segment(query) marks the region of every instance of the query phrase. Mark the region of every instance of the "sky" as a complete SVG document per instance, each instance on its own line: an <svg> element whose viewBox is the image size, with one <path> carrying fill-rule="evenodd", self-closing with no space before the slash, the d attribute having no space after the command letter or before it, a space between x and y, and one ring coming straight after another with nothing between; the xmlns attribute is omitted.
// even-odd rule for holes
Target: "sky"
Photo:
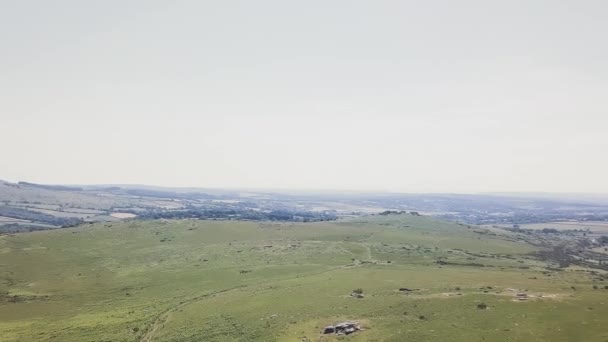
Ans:
<svg viewBox="0 0 608 342"><path fill-rule="evenodd" d="M0 0L0 179L58 184L128 184L229 188L316 189L417 192L608 192L608 2L602 0L422 1L313 1L168 1Z"/></svg>

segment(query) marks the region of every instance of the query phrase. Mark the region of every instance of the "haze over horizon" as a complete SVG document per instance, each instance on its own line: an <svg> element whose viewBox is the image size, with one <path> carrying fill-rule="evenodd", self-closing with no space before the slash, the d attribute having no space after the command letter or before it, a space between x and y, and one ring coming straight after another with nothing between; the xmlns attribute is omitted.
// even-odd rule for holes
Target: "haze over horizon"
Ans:
<svg viewBox="0 0 608 342"><path fill-rule="evenodd" d="M0 4L0 114L2 157L0 161L0 179L53 184L143 184L178 187L379 190L401 192L477 193L482 192L545 192L608 193L608 133L608 45L604 44L607 25L608 3L601 1L513 1L509 2L453 1L350 1L291 3L276 1L241 2L81 1L9 1Z"/></svg>

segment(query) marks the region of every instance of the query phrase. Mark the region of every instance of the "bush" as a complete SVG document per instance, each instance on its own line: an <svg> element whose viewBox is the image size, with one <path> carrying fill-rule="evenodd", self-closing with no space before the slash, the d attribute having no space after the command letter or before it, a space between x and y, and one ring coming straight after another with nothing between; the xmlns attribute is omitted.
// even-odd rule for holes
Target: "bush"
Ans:
<svg viewBox="0 0 608 342"><path fill-rule="evenodd" d="M363 293L363 289L359 288L355 289L352 291L352 292L356 294L361 294Z"/></svg>

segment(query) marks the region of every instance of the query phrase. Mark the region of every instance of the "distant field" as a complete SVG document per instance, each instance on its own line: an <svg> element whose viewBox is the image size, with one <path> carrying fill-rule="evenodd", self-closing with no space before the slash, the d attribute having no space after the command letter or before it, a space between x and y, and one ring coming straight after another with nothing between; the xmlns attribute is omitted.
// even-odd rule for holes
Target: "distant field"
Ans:
<svg viewBox="0 0 608 342"><path fill-rule="evenodd" d="M339 341L607 341L608 290L592 288L599 276L584 269L573 271L547 270L548 264L531 256L539 247L528 244L509 232L473 227L407 215L394 215L318 223L285 223L181 220L177 221L141 221L101 223L59 230L0 236L0 340L4 342L31 341ZM357 320L366 330L345 338L319 334L322 327L345 320ZM349 295L356 288L363 288L364 298L354 298ZM528 293L528 300L519 301L514 296L519 292Z"/></svg>
<svg viewBox="0 0 608 342"><path fill-rule="evenodd" d="M94 213L85 213L81 212L63 211L56 210L42 209L27 207L28 210L42 213L50 215L57 217L72 217L81 218L83 219L92 217L98 214Z"/></svg>
<svg viewBox="0 0 608 342"><path fill-rule="evenodd" d="M133 218L137 216L137 215L129 213L113 213L109 216L121 219Z"/></svg>
<svg viewBox="0 0 608 342"><path fill-rule="evenodd" d="M90 209L85 209L69 207L63 207L59 205L51 205L24 203L16 203L9 206L13 207L22 208L30 210L35 211L52 214L58 212L58 213L77 214L84 214L91 215L102 214L106 212L106 211Z"/></svg>
<svg viewBox="0 0 608 342"><path fill-rule="evenodd" d="M8 224L13 225L31 226L42 227L55 228L54 226L45 224L37 223L32 222L27 220L18 219L7 217L0 216L0 226Z"/></svg>
<svg viewBox="0 0 608 342"><path fill-rule="evenodd" d="M24 222L28 222L30 221L25 220L8 217L0 216L0 223L9 223Z"/></svg>
<svg viewBox="0 0 608 342"><path fill-rule="evenodd" d="M119 198L108 198L91 193L87 193L63 191L57 191L37 188L8 186L0 183L0 202L7 202L11 204L33 205L42 208L54 210L60 205L75 208L82 208L106 210L114 206L130 203L129 201Z"/></svg>
<svg viewBox="0 0 608 342"><path fill-rule="evenodd" d="M596 221L582 221L578 222L568 221L566 222L551 222L543 223L525 224L521 224L520 227L526 229L542 229L547 228L561 230L568 230L581 229L586 230L588 229L594 232L603 233L608 233L608 222ZM512 225L508 225L504 227L512 227Z"/></svg>

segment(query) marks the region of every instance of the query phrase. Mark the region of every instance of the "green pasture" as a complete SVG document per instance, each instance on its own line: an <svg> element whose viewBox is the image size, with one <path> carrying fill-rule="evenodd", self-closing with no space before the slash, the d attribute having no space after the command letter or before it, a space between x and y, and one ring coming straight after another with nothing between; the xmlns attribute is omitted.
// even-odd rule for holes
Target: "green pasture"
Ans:
<svg viewBox="0 0 608 342"><path fill-rule="evenodd" d="M182 220L178 221L135 221L89 224L74 228L0 236L0 341L334 341L608 341L608 291L589 270L569 271L548 270L544 261L533 258L530 253L540 249L507 232L438 221L430 218L407 215L391 215L318 223L292 223ZM324 336L319 333L324 326L344 320L356 320L366 329L351 336ZM363 289L365 298L354 298L349 295L355 287ZM531 294L527 301L515 301L517 291ZM478 309L482 302L488 308ZM405 287L414 291L398 291Z"/></svg>

